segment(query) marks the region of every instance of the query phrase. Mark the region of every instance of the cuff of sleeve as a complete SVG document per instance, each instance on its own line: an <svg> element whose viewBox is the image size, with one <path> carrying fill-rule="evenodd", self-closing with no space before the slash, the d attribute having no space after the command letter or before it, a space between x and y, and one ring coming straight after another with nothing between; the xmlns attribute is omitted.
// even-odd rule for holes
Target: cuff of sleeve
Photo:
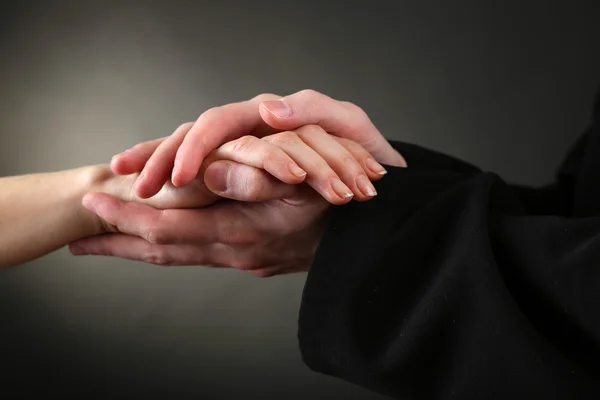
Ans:
<svg viewBox="0 0 600 400"><path fill-rule="evenodd" d="M427 203L442 191L465 179L465 175L454 172L410 169L410 162L408 168L389 167L387 176L374 184L378 192L377 197L367 202L352 202L343 206L333 207L329 223L307 277L300 310L298 334L303 361L312 369L327 374L339 373L346 365L350 365L349 354L357 354L347 347L353 340L341 336L351 331L352 314L365 300L365 283L374 272L383 268L391 268L380 259L384 253L389 256L394 245L390 239L407 220L413 212ZM414 155L419 150L411 147ZM399 145L399 149L409 148Z"/></svg>

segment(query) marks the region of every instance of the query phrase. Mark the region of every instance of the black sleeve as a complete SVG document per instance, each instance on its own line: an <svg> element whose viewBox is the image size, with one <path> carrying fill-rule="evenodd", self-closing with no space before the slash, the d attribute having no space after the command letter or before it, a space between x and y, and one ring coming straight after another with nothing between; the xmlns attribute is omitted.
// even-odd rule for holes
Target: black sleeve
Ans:
<svg viewBox="0 0 600 400"><path fill-rule="evenodd" d="M303 359L309 368L394 397L411 399L600 398L600 370L597 364L600 354L600 216L600 198L589 174L598 174L600 153L594 143L597 124L580 140L567 159L556 184L537 190L509 186L495 174L484 172L463 162L410 145L395 144L407 157L409 168L389 168L389 174L376 184L379 195L367 203L354 202L334 209L306 283L299 318L299 339Z"/></svg>

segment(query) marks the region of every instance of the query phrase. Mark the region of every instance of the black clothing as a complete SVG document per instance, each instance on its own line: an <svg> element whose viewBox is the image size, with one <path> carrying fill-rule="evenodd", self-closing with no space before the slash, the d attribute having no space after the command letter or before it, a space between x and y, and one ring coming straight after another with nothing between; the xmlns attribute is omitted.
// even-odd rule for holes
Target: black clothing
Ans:
<svg viewBox="0 0 600 400"><path fill-rule="evenodd" d="M407 160L408 169L388 167L388 175L375 184L379 195L368 203L355 202L335 209L307 279L299 319L299 339L304 361L310 368L397 398L432 399L560 398L577 399L600 398L600 200L600 93L594 109L592 126L575 145L558 174L555 184L538 189L507 185L500 177L448 156L405 143L392 143Z"/></svg>

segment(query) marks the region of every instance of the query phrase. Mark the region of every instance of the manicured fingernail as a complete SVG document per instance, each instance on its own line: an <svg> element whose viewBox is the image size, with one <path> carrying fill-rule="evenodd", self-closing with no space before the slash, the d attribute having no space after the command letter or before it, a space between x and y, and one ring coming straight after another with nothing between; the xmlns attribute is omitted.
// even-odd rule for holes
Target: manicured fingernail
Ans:
<svg viewBox="0 0 600 400"><path fill-rule="evenodd" d="M367 158L366 162L366 166L373 172L380 175L385 175L387 172L384 167L372 158Z"/></svg>
<svg viewBox="0 0 600 400"><path fill-rule="evenodd" d="M356 178L356 183L359 189L364 195L372 197L377 195L377 193L374 187L369 180L366 175L362 174Z"/></svg>
<svg viewBox="0 0 600 400"><path fill-rule="evenodd" d="M337 195L344 199L346 199L354 196L354 195L350 189L338 178L335 178L331 180L331 184L332 188Z"/></svg>
<svg viewBox="0 0 600 400"><path fill-rule="evenodd" d="M264 101L262 104L265 108L268 111L277 118L282 118L280 119L288 118L292 115L292 111L290 107L282 100L275 100L273 101Z"/></svg>
<svg viewBox="0 0 600 400"><path fill-rule="evenodd" d="M301 177L306 176L307 174L307 172L300 168L297 164L293 163L289 163L288 167L291 173L296 176Z"/></svg>

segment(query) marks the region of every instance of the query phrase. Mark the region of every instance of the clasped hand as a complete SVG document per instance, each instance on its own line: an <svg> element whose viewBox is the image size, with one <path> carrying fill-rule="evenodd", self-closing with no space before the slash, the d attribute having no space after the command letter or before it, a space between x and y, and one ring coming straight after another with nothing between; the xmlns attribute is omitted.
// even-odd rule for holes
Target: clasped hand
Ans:
<svg viewBox="0 0 600 400"><path fill-rule="evenodd" d="M73 243L70 248L74 255L107 255L162 265L201 265L237 268L262 277L308 270L325 227L327 212L332 204L341 205L353 200L368 201L377 194L372 182L382 178L386 172L381 163L398 167L406 166L404 159L393 149L361 109L350 103L337 101L315 91L302 91L283 98L273 95L261 95L247 101L215 108L203 113L197 121L181 125L171 136L139 144L112 159L111 168L118 176L104 181L102 193L90 193L84 199L84 205L98 215L107 233Z"/></svg>

